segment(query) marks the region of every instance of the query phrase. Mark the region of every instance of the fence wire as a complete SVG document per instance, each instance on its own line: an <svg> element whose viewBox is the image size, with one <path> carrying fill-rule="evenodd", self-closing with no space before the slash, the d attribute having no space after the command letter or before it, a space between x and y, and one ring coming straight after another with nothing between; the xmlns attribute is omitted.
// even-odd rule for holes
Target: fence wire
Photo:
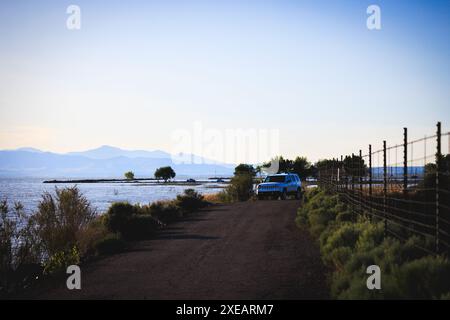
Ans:
<svg viewBox="0 0 450 320"><path fill-rule="evenodd" d="M403 143L388 146L385 140L379 149L372 151L371 144L367 153L363 154L361 149L359 153L323 162L318 168L318 182L320 186L337 193L346 201L354 214L366 216L376 221L383 221L386 234L404 241L412 236L422 237L424 246L420 248L429 253L450 253L450 132L441 133L441 124L438 122L436 133L412 140L408 140L408 131L404 127Z"/></svg>

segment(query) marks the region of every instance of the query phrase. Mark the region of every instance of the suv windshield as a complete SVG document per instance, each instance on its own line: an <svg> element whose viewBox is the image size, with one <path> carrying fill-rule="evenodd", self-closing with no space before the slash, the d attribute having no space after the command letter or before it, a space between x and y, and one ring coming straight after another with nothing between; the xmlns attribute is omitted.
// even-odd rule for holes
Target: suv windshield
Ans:
<svg viewBox="0 0 450 320"><path fill-rule="evenodd" d="M286 176L269 176L263 181L266 182L285 182L285 180Z"/></svg>

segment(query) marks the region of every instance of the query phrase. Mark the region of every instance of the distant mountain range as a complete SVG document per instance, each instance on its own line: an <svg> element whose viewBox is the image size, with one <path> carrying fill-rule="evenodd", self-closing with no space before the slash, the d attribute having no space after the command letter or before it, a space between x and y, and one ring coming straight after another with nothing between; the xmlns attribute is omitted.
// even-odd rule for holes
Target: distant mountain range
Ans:
<svg viewBox="0 0 450 320"><path fill-rule="evenodd" d="M155 158L159 159L164 158L171 158L171 154L163 151L157 150L153 151L137 150L126 150L110 146L105 145L98 148L80 152L70 152L66 154L69 155L83 156L94 159L109 159L117 157L140 158ZM28 147L24 149L29 149Z"/></svg>
<svg viewBox="0 0 450 320"><path fill-rule="evenodd" d="M151 177L157 168L163 166L172 166L178 177L217 175L229 175L233 173L234 165L219 163L194 155L183 155L183 159L192 159L191 163L182 163L174 162L171 154L160 150L149 151L141 150L126 150L110 146L102 146L98 148L80 152L71 152L63 154L42 151L34 148L21 148L14 150L0 150L0 176L17 177L29 176L34 177L60 177L106 178L122 177L125 172L130 170L134 172L137 177Z"/></svg>

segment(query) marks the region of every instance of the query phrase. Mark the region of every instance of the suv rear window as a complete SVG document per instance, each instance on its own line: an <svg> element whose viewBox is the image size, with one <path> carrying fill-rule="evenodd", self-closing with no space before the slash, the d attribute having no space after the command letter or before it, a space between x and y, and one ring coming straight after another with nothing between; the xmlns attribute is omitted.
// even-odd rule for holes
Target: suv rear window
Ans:
<svg viewBox="0 0 450 320"><path fill-rule="evenodd" d="M266 178L264 182L285 182L285 180L286 176L270 176L266 177Z"/></svg>

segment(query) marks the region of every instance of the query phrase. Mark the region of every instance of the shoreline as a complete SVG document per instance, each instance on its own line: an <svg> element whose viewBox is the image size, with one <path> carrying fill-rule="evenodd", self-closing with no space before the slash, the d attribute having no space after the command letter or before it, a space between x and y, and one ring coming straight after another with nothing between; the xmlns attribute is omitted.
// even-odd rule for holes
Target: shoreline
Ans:
<svg viewBox="0 0 450 320"><path fill-rule="evenodd" d="M150 185L190 185L194 186L204 184L208 184L217 183L221 184L227 182L222 182L210 181L209 179L205 181L197 181L193 182L183 181L170 181L166 182L153 178L139 178L135 179L81 179L59 180L45 180L41 183L50 184L71 184L76 183L80 184L87 183L135 183L150 182L146 185L152 184Z"/></svg>

